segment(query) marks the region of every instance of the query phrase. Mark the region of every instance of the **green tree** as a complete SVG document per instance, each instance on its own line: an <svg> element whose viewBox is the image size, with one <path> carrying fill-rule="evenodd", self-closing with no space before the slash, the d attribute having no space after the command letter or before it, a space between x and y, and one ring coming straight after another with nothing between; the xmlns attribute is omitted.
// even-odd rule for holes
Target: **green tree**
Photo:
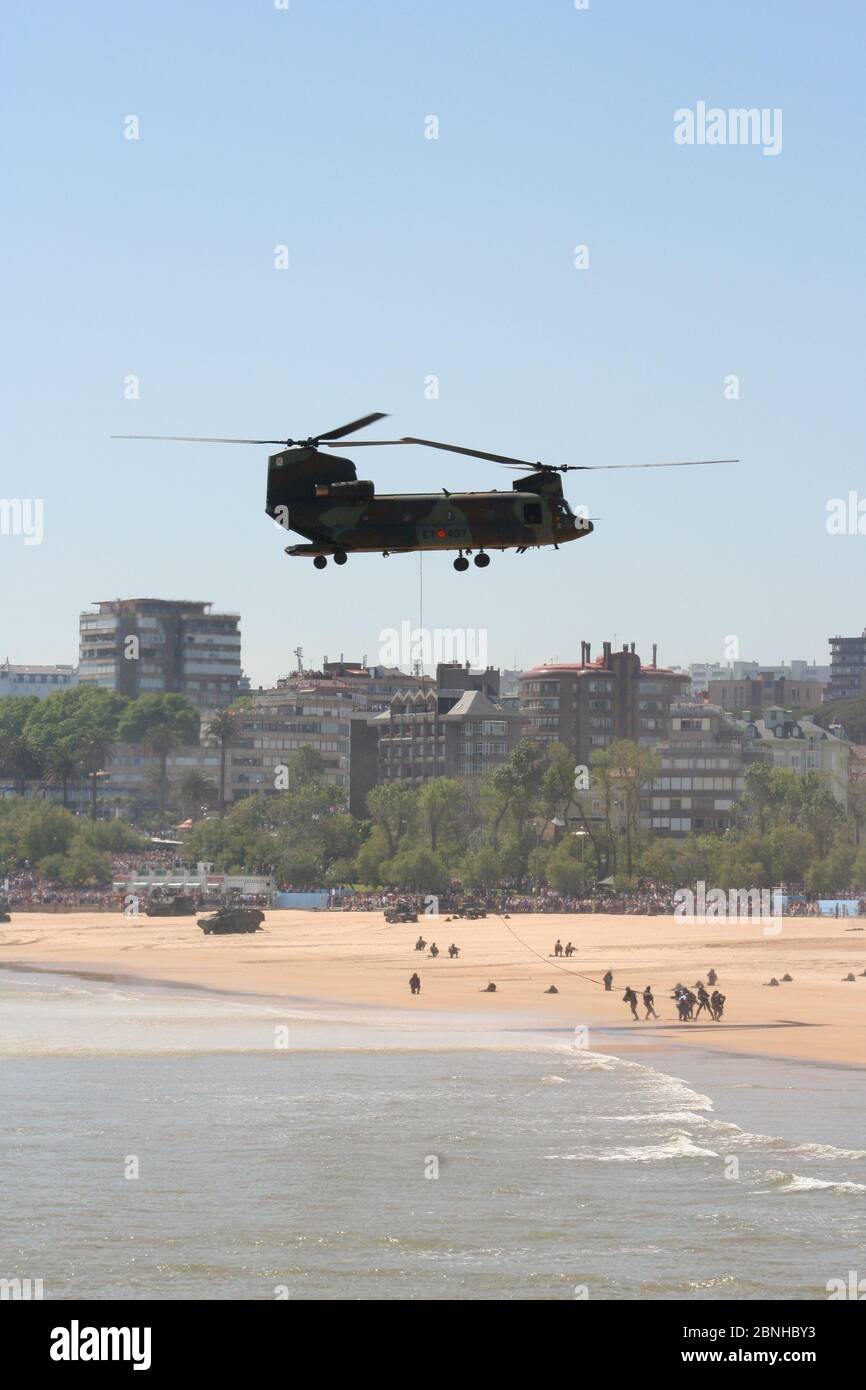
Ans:
<svg viewBox="0 0 866 1390"><path fill-rule="evenodd" d="M589 888L592 878L591 870L572 841L564 840L552 850L547 863L547 880L551 887L564 896L580 896Z"/></svg>
<svg viewBox="0 0 866 1390"><path fill-rule="evenodd" d="M764 836L760 848L761 856L767 867L771 885L802 880L805 870L815 854L815 841L810 833L795 825L779 825Z"/></svg>
<svg viewBox="0 0 866 1390"><path fill-rule="evenodd" d="M827 855L846 817L840 802L834 796L822 774L810 771L801 780L797 823L813 837L818 855L822 857Z"/></svg>
<svg viewBox="0 0 866 1390"><path fill-rule="evenodd" d="M796 820L802 804L802 790L801 779L792 769L773 766L764 762L756 762L747 768L744 775L745 791L741 809L741 819L754 828L762 835L781 824Z"/></svg>
<svg viewBox="0 0 866 1390"><path fill-rule="evenodd" d="M15 842L17 857L37 866L44 859L57 854L62 855L66 853L73 841L79 822L71 812L48 801L34 800L19 802Z"/></svg>
<svg viewBox="0 0 866 1390"><path fill-rule="evenodd" d="M540 797L545 816L548 821L557 819L567 822L569 810L575 800L575 768L574 757L565 745L559 742L553 742L547 750L547 763L541 780Z"/></svg>
<svg viewBox="0 0 866 1390"><path fill-rule="evenodd" d="M388 843L384 832L377 828L367 836L356 855L355 870L358 882L365 885L378 886L383 882L382 873L383 866L388 860Z"/></svg>
<svg viewBox="0 0 866 1390"><path fill-rule="evenodd" d="M496 848L501 834L506 827L520 840L532 818L540 810L540 795L545 769L539 751L530 740L522 739L513 750L508 760L486 778L482 788L482 802L485 809L491 842Z"/></svg>
<svg viewBox="0 0 866 1390"><path fill-rule="evenodd" d="M503 876L502 867L498 853L491 845L482 845L469 851L460 865L460 878L463 885L469 889L486 892L498 888Z"/></svg>
<svg viewBox="0 0 866 1390"><path fill-rule="evenodd" d="M232 743L238 738L243 726L243 711L238 707L234 706L216 713L207 724L207 737L220 748L220 765L218 795L219 815L221 820L225 813L226 795L225 776L228 751Z"/></svg>
<svg viewBox="0 0 866 1390"><path fill-rule="evenodd" d="M385 865L383 870L385 882L406 890L416 892L439 893L446 891L450 884L451 876L447 867L440 856L423 847L414 847L398 854Z"/></svg>
<svg viewBox="0 0 866 1390"><path fill-rule="evenodd" d="M393 780L380 783L370 791L366 800L371 823L385 836L388 860L393 859L404 841L413 833L417 822L418 795L416 790L403 781Z"/></svg>
<svg viewBox="0 0 866 1390"><path fill-rule="evenodd" d="M0 777L7 778L12 784L16 793L23 796L29 784L40 779L43 774L44 766L38 750L29 739L27 725L30 717L40 702L36 696L0 696Z"/></svg>
<svg viewBox="0 0 866 1390"><path fill-rule="evenodd" d="M215 805L219 800L219 793L215 782L196 767L183 770L177 781L177 793L180 801L181 811L185 817L194 821L201 819L205 810Z"/></svg>
<svg viewBox="0 0 866 1390"><path fill-rule="evenodd" d="M454 851L465 839L470 830L473 812L472 804L463 785L455 779L440 777L425 781L418 790L417 797L418 817L422 831L433 854L442 849Z"/></svg>
<svg viewBox="0 0 866 1390"><path fill-rule="evenodd" d="M591 775L594 782L601 784L606 810L606 818L609 835L613 838L616 829L614 811L619 809L624 819L626 850L626 872L630 878L633 871L633 851L639 830L640 801L645 787L658 775L661 764L657 752L631 740L621 739L598 751L593 760Z"/></svg>
<svg viewBox="0 0 866 1390"><path fill-rule="evenodd" d="M857 853L851 868L851 884L857 891L862 892L866 889L866 847L860 849Z"/></svg>
<svg viewBox="0 0 866 1390"><path fill-rule="evenodd" d="M83 841L76 839L65 856L61 860L59 876L62 881L72 886L105 886L110 884L112 875L112 863L110 855L95 849Z"/></svg>
<svg viewBox="0 0 866 1390"><path fill-rule="evenodd" d="M158 761L158 809L160 820L164 819L168 789L167 763L169 756L181 748L197 744L200 732L200 715L193 705L184 697L177 693L143 695L130 702L119 718L117 731L119 739L139 746Z"/></svg>
<svg viewBox="0 0 866 1390"><path fill-rule="evenodd" d="M76 763L81 772L90 779L91 795L90 816L95 821L98 809L98 782L109 764L118 735L119 721L128 703L126 699L113 691L85 684L72 691L59 693L48 700L64 701L61 711L62 725L54 725L59 742L67 741L70 748L75 750ZM43 729L43 733L50 742L51 732Z"/></svg>

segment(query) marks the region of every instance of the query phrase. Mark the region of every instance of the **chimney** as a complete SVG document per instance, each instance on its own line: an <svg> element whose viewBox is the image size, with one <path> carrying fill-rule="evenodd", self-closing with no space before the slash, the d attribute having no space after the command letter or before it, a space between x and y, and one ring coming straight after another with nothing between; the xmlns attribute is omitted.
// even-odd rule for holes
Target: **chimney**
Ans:
<svg viewBox="0 0 866 1390"><path fill-rule="evenodd" d="M655 669L657 665L657 644L653 642L652 651L652 665Z"/></svg>
<svg viewBox="0 0 866 1390"><path fill-rule="evenodd" d="M603 664L606 669L610 669L611 659L611 644L608 640L603 643Z"/></svg>
<svg viewBox="0 0 866 1390"><path fill-rule="evenodd" d="M635 642L631 642L630 646L630 650L633 655L635 651Z"/></svg>

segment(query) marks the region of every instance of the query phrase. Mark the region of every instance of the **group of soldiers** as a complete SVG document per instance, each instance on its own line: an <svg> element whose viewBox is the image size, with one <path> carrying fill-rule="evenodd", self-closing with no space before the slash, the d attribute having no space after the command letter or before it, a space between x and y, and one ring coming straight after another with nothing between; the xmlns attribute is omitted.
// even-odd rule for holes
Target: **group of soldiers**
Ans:
<svg viewBox="0 0 866 1390"><path fill-rule="evenodd" d="M679 981L673 988L671 997L677 1005L679 1021L694 1021L704 1012L716 1022L722 1020L726 996L715 986L717 979L715 972L711 970L707 979L714 988L711 995L702 981L697 981L692 990ZM644 1021L658 1016L654 1008L654 997L651 986L647 985L642 992L641 999L645 1010ZM632 986L627 986L622 1000L629 1005L634 1021L640 1021L638 1012L639 996ZM604 977L606 990L610 988L609 977L612 982L612 971Z"/></svg>
<svg viewBox="0 0 866 1390"><path fill-rule="evenodd" d="M460 948L453 942L448 948L448 954L451 959L458 958ZM424 951L428 944L420 934L415 944L415 951ZM434 941L430 946L429 955L435 959L440 952L437 945Z"/></svg>
<svg viewBox="0 0 866 1390"><path fill-rule="evenodd" d="M695 983L694 989L690 989L679 982L675 985L671 996L676 1004L680 1021L691 1021L698 1018L704 1010L714 1021L721 1021L723 1015L726 996L715 987L711 995L701 980Z"/></svg>

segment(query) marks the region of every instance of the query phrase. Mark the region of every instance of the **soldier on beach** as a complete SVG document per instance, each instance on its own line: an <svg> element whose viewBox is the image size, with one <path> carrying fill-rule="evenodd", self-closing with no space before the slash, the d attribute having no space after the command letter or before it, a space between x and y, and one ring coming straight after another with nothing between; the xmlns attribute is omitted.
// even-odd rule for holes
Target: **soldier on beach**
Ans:
<svg viewBox="0 0 866 1390"><path fill-rule="evenodd" d="M421 981L416 971L410 978L409 982L410 986L410 990L412 995L420 994L421 990Z"/></svg>
<svg viewBox="0 0 866 1390"><path fill-rule="evenodd" d="M659 1018L654 1008L654 997L652 991L651 986L647 985L643 992L643 1003L646 1011L645 1020L649 1020L650 1014L654 1018Z"/></svg>
<svg viewBox="0 0 866 1390"><path fill-rule="evenodd" d="M634 1021L640 1021L637 1009L638 998L636 992L629 986L626 990L623 996L623 1002L627 1003L631 1010Z"/></svg>

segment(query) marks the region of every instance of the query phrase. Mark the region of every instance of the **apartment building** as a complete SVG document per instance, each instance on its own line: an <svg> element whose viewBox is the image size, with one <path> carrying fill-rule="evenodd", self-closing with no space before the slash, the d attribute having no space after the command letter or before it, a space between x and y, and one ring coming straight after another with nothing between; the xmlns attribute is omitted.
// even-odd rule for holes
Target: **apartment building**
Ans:
<svg viewBox="0 0 866 1390"><path fill-rule="evenodd" d="M659 774L644 791L640 809L642 824L663 837L692 833L720 833L733 826L736 806L744 791L744 764L742 728L718 707L698 700L678 700L671 704L669 733L656 749L661 762Z"/></svg>
<svg viewBox="0 0 866 1390"><path fill-rule="evenodd" d="M203 711L213 711L231 705L244 685L241 664L239 615L212 612L210 602L150 599L100 600L95 611L80 614L79 680L132 697L150 693L179 693Z"/></svg>
<svg viewBox="0 0 866 1390"><path fill-rule="evenodd" d="M593 660L589 642L582 642L580 663L548 663L521 674L519 710L524 720L524 734L543 750L554 742L562 742L573 754L577 763L590 766L593 754L617 739L630 739L650 747L666 735L670 705L688 690L688 674L657 666L657 651L654 646L652 664L644 667L633 643L614 652L610 642L604 642L601 654Z"/></svg>
<svg viewBox="0 0 866 1390"><path fill-rule="evenodd" d="M831 651L830 681L825 699L836 700L856 698L866 692L866 630L858 637L848 637L836 636L829 639Z"/></svg>
<svg viewBox="0 0 866 1390"><path fill-rule="evenodd" d="M21 665L11 664L8 660L0 664L0 697L8 695L46 697L61 690L68 689L77 684L78 676L76 668L69 665Z"/></svg>

